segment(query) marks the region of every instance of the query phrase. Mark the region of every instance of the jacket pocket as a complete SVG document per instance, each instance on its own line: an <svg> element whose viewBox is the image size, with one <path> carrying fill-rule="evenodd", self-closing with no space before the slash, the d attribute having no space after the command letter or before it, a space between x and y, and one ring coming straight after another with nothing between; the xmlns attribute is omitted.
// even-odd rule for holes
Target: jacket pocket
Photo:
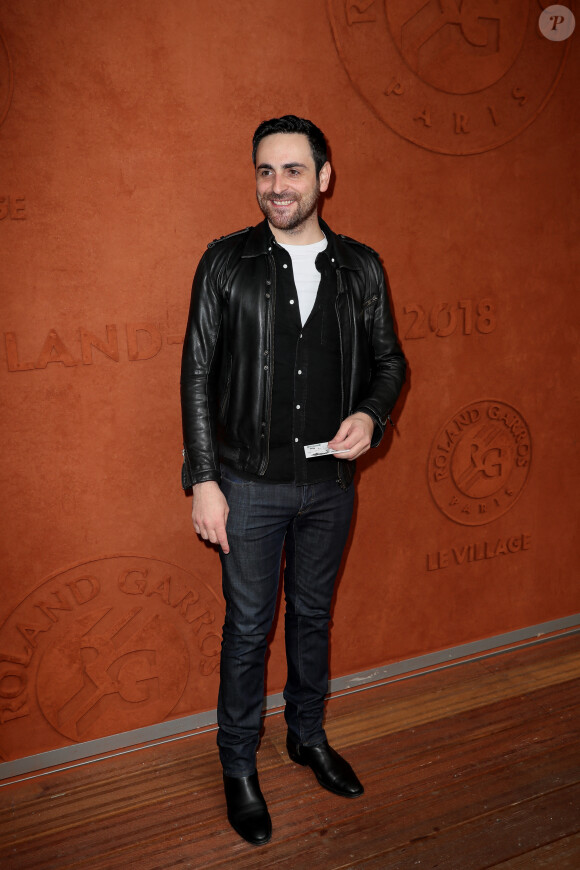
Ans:
<svg viewBox="0 0 580 870"><path fill-rule="evenodd" d="M368 340L371 340L374 317L378 297L376 294L366 298L362 303L361 312L365 330Z"/></svg>
<svg viewBox="0 0 580 870"><path fill-rule="evenodd" d="M219 413L221 422L225 425L229 404L231 386L232 364L232 355L228 354L227 360L226 375L225 382L222 388L223 393L220 400Z"/></svg>

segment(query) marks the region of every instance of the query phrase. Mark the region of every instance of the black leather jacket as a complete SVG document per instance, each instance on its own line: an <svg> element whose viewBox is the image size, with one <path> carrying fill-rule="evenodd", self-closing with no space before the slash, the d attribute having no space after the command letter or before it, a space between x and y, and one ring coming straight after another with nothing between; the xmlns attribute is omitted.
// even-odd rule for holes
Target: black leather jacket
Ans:
<svg viewBox="0 0 580 870"><path fill-rule="evenodd" d="M271 252L272 237L266 220L259 224L210 243L196 270L182 361L181 392L184 444L183 485L185 489L198 482L220 479L220 458L239 471L263 475L267 467L273 371L273 317L276 288L275 262ZM328 241L327 252L337 270L336 310L341 338L343 419L356 411L365 411L376 422L371 446L378 445L405 378L405 361L394 331L383 270L375 251L345 236L334 234L321 219L321 225ZM345 487L351 480L355 463L339 462L339 482Z"/></svg>

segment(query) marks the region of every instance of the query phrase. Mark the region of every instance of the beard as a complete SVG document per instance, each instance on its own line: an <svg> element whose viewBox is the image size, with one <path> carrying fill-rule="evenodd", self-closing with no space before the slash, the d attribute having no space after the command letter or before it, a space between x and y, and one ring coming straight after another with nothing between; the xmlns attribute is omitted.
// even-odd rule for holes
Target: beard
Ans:
<svg viewBox="0 0 580 870"><path fill-rule="evenodd" d="M320 194L320 188L318 180L311 193L300 196L296 194L290 195L281 194L277 195L272 194L264 195L256 194L258 203L262 212L271 225L277 229L288 231L297 229L308 220L317 209L317 205ZM296 203L296 207L291 206L282 212L274 206L272 202L289 200L290 199Z"/></svg>

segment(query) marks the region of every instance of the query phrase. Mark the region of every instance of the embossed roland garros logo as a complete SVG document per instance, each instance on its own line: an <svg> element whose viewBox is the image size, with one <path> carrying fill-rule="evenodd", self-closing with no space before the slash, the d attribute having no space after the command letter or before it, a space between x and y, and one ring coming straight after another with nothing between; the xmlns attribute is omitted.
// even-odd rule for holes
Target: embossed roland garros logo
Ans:
<svg viewBox="0 0 580 870"><path fill-rule="evenodd" d="M221 615L221 600L204 582L172 564L144 556L122 555L97 559L56 574L26 596L0 628L0 757L8 759L63 745L59 734L71 741L84 741L153 724L196 711L201 682L215 674L219 663Z"/></svg>
<svg viewBox="0 0 580 870"><path fill-rule="evenodd" d="M328 0L329 16L339 55L353 85L379 118L403 137L422 147L441 153L466 155L490 150L512 139L535 119L551 95L560 77L569 46L568 42L548 44L538 31L539 15L544 5L535 0L372 0Z"/></svg>
<svg viewBox="0 0 580 870"><path fill-rule="evenodd" d="M435 437L430 452L428 464L428 478L430 490L437 505L451 520L464 525L473 526L486 524L509 510L521 494L528 475L531 461L531 440L528 426L520 413L505 402L486 399L475 402L462 408L448 420Z"/></svg>

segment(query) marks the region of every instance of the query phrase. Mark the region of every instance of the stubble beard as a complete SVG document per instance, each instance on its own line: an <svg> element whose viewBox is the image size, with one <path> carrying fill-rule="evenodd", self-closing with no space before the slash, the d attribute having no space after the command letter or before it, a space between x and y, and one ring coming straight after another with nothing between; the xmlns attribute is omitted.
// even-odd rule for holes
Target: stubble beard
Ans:
<svg viewBox="0 0 580 870"><path fill-rule="evenodd" d="M257 192L257 201L262 212L272 226L279 230L291 231L299 229L317 210L317 205L320 194L320 187L318 181L315 188L311 194L297 198L282 194L277 196L270 194L263 197ZM297 209L289 210L287 214L281 213L270 203L274 200L283 201L291 198L297 203Z"/></svg>

